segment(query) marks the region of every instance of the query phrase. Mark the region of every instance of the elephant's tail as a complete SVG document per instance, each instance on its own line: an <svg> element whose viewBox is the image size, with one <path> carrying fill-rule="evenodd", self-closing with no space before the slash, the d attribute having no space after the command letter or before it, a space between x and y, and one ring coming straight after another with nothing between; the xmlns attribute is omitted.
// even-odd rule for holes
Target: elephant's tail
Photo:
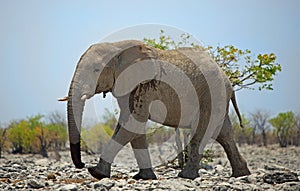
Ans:
<svg viewBox="0 0 300 191"><path fill-rule="evenodd" d="M243 125L242 117L239 110L236 99L235 95L235 91L233 91L231 99L232 103L238 117L240 124L240 125L243 129L244 126Z"/></svg>

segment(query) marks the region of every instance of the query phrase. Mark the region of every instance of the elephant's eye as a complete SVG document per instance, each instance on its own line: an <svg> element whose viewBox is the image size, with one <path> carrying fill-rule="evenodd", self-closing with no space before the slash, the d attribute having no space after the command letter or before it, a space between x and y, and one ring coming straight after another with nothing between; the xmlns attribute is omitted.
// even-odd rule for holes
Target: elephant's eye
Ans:
<svg viewBox="0 0 300 191"><path fill-rule="evenodd" d="M93 72L99 72L101 70L97 68L93 70L95 71Z"/></svg>

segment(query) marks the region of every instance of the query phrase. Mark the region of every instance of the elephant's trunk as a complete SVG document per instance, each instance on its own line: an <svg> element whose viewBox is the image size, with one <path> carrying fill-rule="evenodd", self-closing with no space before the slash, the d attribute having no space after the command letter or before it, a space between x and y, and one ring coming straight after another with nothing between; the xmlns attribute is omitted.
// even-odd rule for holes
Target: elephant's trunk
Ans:
<svg viewBox="0 0 300 191"><path fill-rule="evenodd" d="M72 160L76 168L83 168L84 166L84 162L83 164L81 160L80 141L80 133L82 118L82 114L85 102L80 99L80 94L78 90L78 86L76 89L76 82L72 81L69 92L69 98L67 106L68 127L69 135L70 148Z"/></svg>

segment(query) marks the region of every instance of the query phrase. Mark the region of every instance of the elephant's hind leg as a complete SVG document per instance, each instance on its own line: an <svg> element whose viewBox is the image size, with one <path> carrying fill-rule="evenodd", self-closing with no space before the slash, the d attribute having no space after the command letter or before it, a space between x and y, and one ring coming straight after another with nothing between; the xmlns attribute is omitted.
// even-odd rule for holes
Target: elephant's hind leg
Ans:
<svg viewBox="0 0 300 191"><path fill-rule="evenodd" d="M192 127L191 133L192 137L188 145L188 161L187 159L186 165L183 169L178 175L178 176L183 178L194 179L198 177L199 177L199 172L198 174L200 159L202 158L202 154L199 150L201 142L202 139L205 134L209 118L209 112L203 112L203 110L201 114L202 118L197 127Z"/></svg>
<svg viewBox="0 0 300 191"><path fill-rule="evenodd" d="M133 176L133 179L145 179L143 180L152 179L157 179L157 178L152 169L152 166L150 156L148 149L148 145L146 139L146 134L138 134L140 135L136 135L134 139L130 141L136 160L140 170L139 169L139 173Z"/></svg>
<svg viewBox="0 0 300 191"><path fill-rule="evenodd" d="M230 162L232 169L232 177L238 177L247 175L251 174L247 166L247 164L245 160L241 155L238 149L234 140L234 133L232 129L232 125L228 116L229 115L227 115L224 121L224 123L220 133L217 138L217 141L221 144L225 151Z"/></svg>

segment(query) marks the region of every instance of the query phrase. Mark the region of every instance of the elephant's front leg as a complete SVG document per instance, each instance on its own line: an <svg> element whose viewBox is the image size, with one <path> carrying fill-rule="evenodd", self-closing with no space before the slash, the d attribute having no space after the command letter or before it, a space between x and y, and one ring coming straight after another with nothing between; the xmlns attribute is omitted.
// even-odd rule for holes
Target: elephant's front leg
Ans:
<svg viewBox="0 0 300 191"><path fill-rule="evenodd" d="M93 167L88 168L88 170L93 177L99 179L99 180L103 178L110 177L111 168L111 164L113 161L115 157L122 148L135 137L136 133L127 130L118 123L118 124L114 133L111 140L108 142L104 149L102 153L99 161L97 165Z"/></svg>
<svg viewBox="0 0 300 191"><path fill-rule="evenodd" d="M131 145L140 170L139 169L139 173L133 176L133 179L145 179L143 180L152 179L157 179L157 178L152 169L151 161L150 156L148 149L148 145L146 139L146 134L139 134L141 135L136 135L136 137L131 141Z"/></svg>

